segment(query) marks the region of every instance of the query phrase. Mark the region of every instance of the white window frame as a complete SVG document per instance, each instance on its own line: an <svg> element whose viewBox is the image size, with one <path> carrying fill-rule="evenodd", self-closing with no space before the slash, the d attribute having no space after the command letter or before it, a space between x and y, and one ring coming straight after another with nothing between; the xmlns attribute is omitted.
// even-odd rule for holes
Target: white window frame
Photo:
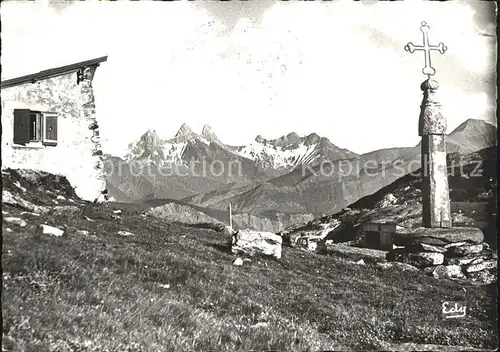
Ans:
<svg viewBox="0 0 500 352"><path fill-rule="evenodd" d="M57 120L57 124L58 122L58 115L57 113L49 112L42 112L42 137L41 141L44 142L55 143L57 146L58 140L56 139L57 140L47 139L46 136L46 118L49 117L55 116ZM59 133L58 132L57 130L57 136Z"/></svg>

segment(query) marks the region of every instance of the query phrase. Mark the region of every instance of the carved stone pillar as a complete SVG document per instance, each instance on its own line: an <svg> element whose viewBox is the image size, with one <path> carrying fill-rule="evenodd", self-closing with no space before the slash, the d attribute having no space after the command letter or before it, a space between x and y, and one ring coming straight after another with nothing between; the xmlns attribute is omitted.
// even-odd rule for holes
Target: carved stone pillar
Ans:
<svg viewBox="0 0 500 352"><path fill-rule="evenodd" d="M437 101L436 92L439 87L438 81L428 79L422 83L421 88L424 95L421 106L421 110L419 122L419 134L422 138L421 146L422 178L422 203L423 207L422 224L424 227L435 228L452 228L446 156L446 135L447 123L445 118L441 112L441 104Z"/></svg>

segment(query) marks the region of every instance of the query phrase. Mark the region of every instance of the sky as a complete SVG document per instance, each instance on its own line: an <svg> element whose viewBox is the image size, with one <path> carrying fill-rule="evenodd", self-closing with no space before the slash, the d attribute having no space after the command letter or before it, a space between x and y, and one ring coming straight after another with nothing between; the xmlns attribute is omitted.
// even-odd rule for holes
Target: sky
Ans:
<svg viewBox="0 0 500 352"><path fill-rule="evenodd" d="M451 2L406 1L402 2L346 1L318 2L277 2L271 1L231 2L199 1L191 2L85 1L69 2L43 1L27 2L12 0L3 2L0 11L2 23L2 80L105 55L109 59L99 67L94 79L97 111L105 152L123 157L128 145L149 129L154 129L162 137L170 139L185 122L198 134L207 123L224 143L238 146L250 143L259 134L270 140L292 132L304 135L315 132L330 139L335 145L359 153L397 146L412 146L418 143L418 119L422 93L419 86L426 77L422 73L424 58L422 52L408 53L403 49L406 43L422 44L421 22L426 21L431 28L429 36L431 44L442 42L449 48L445 54L432 52L432 64L440 85L439 94L450 132L468 118L483 119L496 125L496 6L494 2L455 1Z"/></svg>

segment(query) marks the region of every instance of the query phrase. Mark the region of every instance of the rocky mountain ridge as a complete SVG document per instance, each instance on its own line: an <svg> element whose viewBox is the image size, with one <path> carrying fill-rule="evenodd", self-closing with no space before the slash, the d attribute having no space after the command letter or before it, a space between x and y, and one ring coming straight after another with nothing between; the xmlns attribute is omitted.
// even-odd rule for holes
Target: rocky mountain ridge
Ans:
<svg viewBox="0 0 500 352"><path fill-rule="evenodd" d="M241 155L268 167L279 169L292 169L302 164L312 164L324 161L331 161L354 158L357 154L346 149L339 148L333 144L325 137L321 137L315 133L300 137L297 133L293 132L276 139L267 140L259 134L252 143L244 146L236 147L236 151Z"/></svg>
<svg viewBox="0 0 500 352"><path fill-rule="evenodd" d="M194 132L185 122L172 139L161 138L155 130L149 130L136 142L129 144L129 151L124 160L128 162L134 161L153 162L158 165L179 164L187 164L194 159L201 159L211 155L203 152L201 145L205 145L212 149L221 149L230 157L236 160L246 159L252 161L261 168L288 171L300 164L308 164L322 160L335 160L352 158L358 155L348 150L337 147L326 138L313 133L302 137L293 132L276 139L268 140L259 135L250 144L241 146L231 146L223 143L208 124L203 127L201 134ZM197 146L198 155L189 151Z"/></svg>

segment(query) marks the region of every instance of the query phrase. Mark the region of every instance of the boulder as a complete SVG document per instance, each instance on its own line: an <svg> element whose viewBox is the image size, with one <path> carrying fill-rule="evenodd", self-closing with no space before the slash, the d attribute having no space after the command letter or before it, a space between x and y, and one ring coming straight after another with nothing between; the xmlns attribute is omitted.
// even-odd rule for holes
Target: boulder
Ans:
<svg viewBox="0 0 500 352"><path fill-rule="evenodd" d="M70 205L71 206L57 206L47 207L50 214L56 215L60 215L75 214L81 212L81 210L79 207Z"/></svg>
<svg viewBox="0 0 500 352"><path fill-rule="evenodd" d="M465 245L470 244L470 243L462 241L463 242L455 242L444 245L443 247L447 249L453 247L457 246L461 246Z"/></svg>
<svg viewBox="0 0 500 352"><path fill-rule="evenodd" d="M467 244L459 246L453 246L448 248L445 255L448 257L457 257L474 254L480 254L483 249L483 245L484 244L481 243L477 244Z"/></svg>
<svg viewBox="0 0 500 352"><path fill-rule="evenodd" d="M64 231L55 227L49 226L50 225L41 224L40 226L42 234L50 235L52 236L59 237L63 235L64 233Z"/></svg>
<svg viewBox="0 0 500 352"><path fill-rule="evenodd" d="M298 230L294 232L283 232L280 234L284 237L288 238L290 245L293 246L299 245L306 248L308 247L307 243L311 240L317 244L309 246L317 246L319 241L324 239L337 228L341 225L341 221L333 219L328 222L314 224L311 224L312 229ZM309 249L307 250L315 251L315 249ZM299 241L302 241L302 244L298 244Z"/></svg>
<svg viewBox="0 0 500 352"><path fill-rule="evenodd" d="M478 272L484 270L492 269L497 267L497 261L493 259L491 260L483 261L477 264L472 264L465 268L465 271L468 273Z"/></svg>
<svg viewBox="0 0 500 352"><path fill-rule="evenodd" d="M264 232L248 230L239 230L232 236L231 251L236 254L245 254L250 256L259 255L266 255L275 257L277 259L281 259L282 249L282 237L270 232Z"/></svg>
<svg viewBox="0 0 500 352"><path fill-rule="evenodd" d="M473 256L463 256L465 257L461 257L445 258L444 264L449 265L459 265L461 266L470 264L474 261L476 261L479 259L481 260L476 263L478 263L483 260L481 257Z"/></svg>
<svg viewBox="0 0 500 352"><path fill-rule="evenodd" d="M121 230L122 231L118 231L117 234L123 236L134 236L134 234L130 232Z"/></svg>
<svg viewBox="0 0 500 352"><path fill-rule="evenodd" d="M21 227L26 227L27 225L26 221L20 218L16 217L4 217L3 220L4 223L11 225L15 225Z"/></svg>
<svg viewBox="0 0 500 352"><path fill-rule="evenodd" d="M41 215L42 214L32 212L24 211L23 211L19 214L22 215L26 215L40 217Z"/></svg>
<svg viewBox="0 0 500 352"><path fill-rule="evenodd" d="M493 283L497 281L497 275L496 271L495 271L481 270L483 271L474 272L467 274L468 278L473 281L482 284L489 284Z"/></svg>
<svg viewBox="0 0 500 352"><path fill-rule="evenodd" d="M377 266L382 269L388 269L393 267L397 267L403 271L419 271L419 269L409 264L398 262L377 262L376 265Z"/></svg>
<svg viewBox="0 0 500 352"><path fill-rule="evenodd" d="M233 261L233 265L237 266L241 266L243 265L243 261L242 259L238 257L239 258L237 258Z"/></svg>
<svg viewBox="0 0 500 352"><path fill-rule="evenodd" d="M324 241L321 239L314 237L305 236L298 238L298 239L295 246L299 247L308 251L318 253L325 253L327 248Z"/></svg>
<svg viewBox="0 0 500 352"><path fill-rule="evenodd" d="M442 253L430 252L422 252L410 253L402 249L396 249L387 253L386 258L389 261L393 261L400 262L412 265L418 268L422 268L434 265L438 265L442 264L444 260L444 256Z"/></svg>
<svg viewBox="0 0 500 352"><path fill-rule="evenodd" d="M439 279L444 278L450 278L448 279L454 278L463 279L466 277L465 276L462 272L461 267L458 265L449 265L445 266L443 265L437 265L432 272L432 274L434 277Z"/></svg>
<svg viewBox="0 0 500 352"><path fill-rule="evenodd" d="M393 244L398 245L407 246L417 244L424 244L440 246L444 246L450 244L450 243L461 242L482 243L484 238L483 233L480 229L471 227L441 228L429 228L419 227L417 228L405 228L396 230L393 235Z"/></svg>
<svg viewBox="0 0 500 352"><path fill-rule="evenodd" d="M489 259L490 258L477 257L469 264L471 265L475 265L481 263L485 260Z"/></svg>

